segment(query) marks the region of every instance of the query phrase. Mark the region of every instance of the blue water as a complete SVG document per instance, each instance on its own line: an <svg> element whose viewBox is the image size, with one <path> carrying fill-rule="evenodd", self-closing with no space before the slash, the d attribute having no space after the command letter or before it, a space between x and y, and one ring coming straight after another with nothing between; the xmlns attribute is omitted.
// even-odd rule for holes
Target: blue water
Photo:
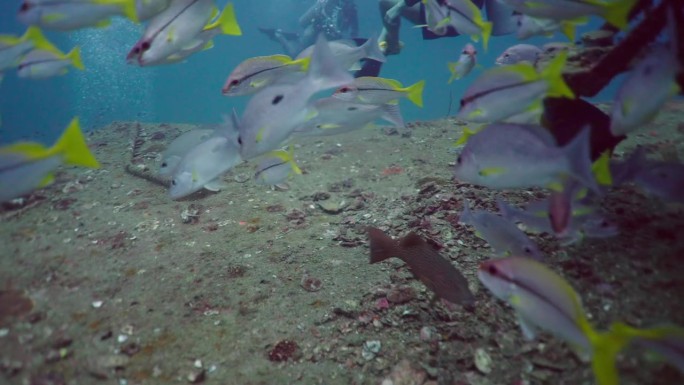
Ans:
<svg viewBox="0 0 684 385"><path fill-rule="evenodd" d="M220 90L226 77L237 64L251 56L281 53L281 47L258 31L256 27L277 27L296 31L298 16L314 1L281 0L259 1L237 0L235 4L236 15L243 31L243 36L218 36L213 49L196 54L183 63L166 66L141 68L125 64L125 57L145 28L118 17L107 29L88 29L66 33L45 31L47 37L66 53L75 45L81 45L85 71L70 70L67 75L45 80L18 79L13 71L8 71L0 88L0 112L2 120L0 143L24 139L52 142L73 116L79 116L84 130L94 130L116 120L156 122L199 123L220 123L222 115L230 114L233 108L241 112L248 97L229 98L222 96ZM419 29L404 20L401 31L401 40L406 44L400 55L390 56L380 76L398 79L406 85L425 79L424 108L419 108L407 101L402 101L402 111L406 121L437 119L445 116L449 110L449 102L453 100L452 115L457 109L457 103L468 84L475 79L477 72L463 80L447 85L449 74L446 63L457 59L463 46L470 40L466 36L424 41ZM376 0L357 0L360 36L378 35L382 27ZM20 0L0 1L0 33L20 35L27 28L15 19ZM493 66L494 60L505 48L518 43L514 36L492 37L488 53L478 43L478 62L485 68ZM531 44L542 44L552 41L566 41L564 37L558 36L551 39L541 38L525 41ZM610 99L614 87L609 87L597 99ZM596 22L583 27L578 33L598 27ZM221 9L226 1L216 1Z"/></svg>

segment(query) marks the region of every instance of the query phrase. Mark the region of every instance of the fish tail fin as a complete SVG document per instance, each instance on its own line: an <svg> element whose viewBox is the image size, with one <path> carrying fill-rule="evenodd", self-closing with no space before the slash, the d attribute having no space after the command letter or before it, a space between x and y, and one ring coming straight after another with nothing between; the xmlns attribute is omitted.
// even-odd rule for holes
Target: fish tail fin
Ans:
<svg viewBox="0 0 684 385"><path fill-rule="evenodd" d="M573 99L576 97L573 92L565 82L563 78L562 73L564 67L567 59L567 52L563 51L556 56L542 72L541 77L547 81L549 85L547 96L552 97L565 97Z"/></svg>
<svg viewBox="0 0 684 385"><path fill-rule="evenodd" d="M301 71L307 71L309 67L311 61L311 57L307 56L299 59L294 60L289 63L291 65L299 65L301 69Z"/></svg>
<svg viewBox="0 0 684 385"><path fill-rule="evenodd" d="M290 145L288 149L286 162L287 161L290 165L291 167L293 172L297 174L302 174L302 171L296 163L294 159L294 146Z"/></svg>
<svg viewBox="0 0 684 385"><path fill-rule="evenodd" d="M605 3L599 3L604 5L602 14L603 18L610 23L621 30L627 29L629 18L629 14L638 0L619 0L607 4Z"/></svg>
<svg viewBox="0 0 684 385"><path fill-rule="evenodd" d="M311 58L310 66L306 76L315 83L317 89L321 90L338 87L353 82L353 78L345 69L341 67L331 50L325 37L321 34L316 41Z"/></svg>
<svg viewBox="0 0 684 385"><path fill-rule="evenodd" d="M89 149L81 130L78 118L74 118L53 147L48 151L52 154L62 154L65 164L94 168L100 168L99 163Z"/></svg>
<svg viewBox="0 0 684 385"><path fill-rule="evenodd" d="M76 46L78 47L75 47L66 55L72 63L74 67L80 70L84 70L85 68L81 58L80 47Z"/></svg>
<svg viewBox="0 0 684 385"><path fill-rule="evenodd" d="M610 170L611 151L606 149L600 156L592 165L592 171L594 175L596 180L600 185L609 186L613 185L613 181Z"/></svg>
<svg viewBox="0 0 684 385"><path fill-rule="evenodd" d="M386 62L386 57L382 51L376 37L372 36L366 40L366 41L363 45L365 54L365 58L374 60L380 62Z"/></svg>
<svg viewBox="0 0 684 385"><path fill-rule="evenodd" d="M204 30L219 28L223 34L228 35L233 35L238 36L243 34L237 20L234 9L233 3L227 3L227 4L221 13L215 21L206 26L205 26Z"/></svg>
<svg viewBox="0 0 684 385"><path fill-rule="evenodd" d="M457 67L458 63L456 62L448 62L447 65L451 75L447 82L447 84L451 84L453 81L458 79Z"/></svg>
<svg viewBox="0 0 684 385"><path fill-rule="evenodd" d="M423 92L425 84L425 80L421 80L406 88L407 94L407 98L412 102L419 107L423 108Z"/></svg>
<svg viewBox="0 0 684 385"><path fill-rule="evenodd" d="M482 42L485 53L488 49L488 44L493 28L493 23L489 21L483 21L481 26L482 30Z"/></svg>
<svg viewBox="0 0 684 385"><path fill-rule="evenodd" d="M392 238L379 229L372 227L367 227L370 243L370 262L371 264L383 261L396 255L397 244Z"/></svg>
<svg viewBox="0 0 684 385"><path fill-rule="evenodd" d="M561 23L561 31L571 42L575 42L576 34L576 29L575 24L571 22L564 21L562 22Z"/></svg>
<svg viewBox="0 0 684 385"><path fill-rule="evenodd" d="M23 36L22 35L22 40L28 40L32 41L36 49L46 50L55 53L60 53L59 49L49 42L42 32L40 28L35 26L30 26L27 30Z"/></svg>
<svg viewBox="0 0 684 385"><path fill-rule="evenodd" d="M617 355L624 349L629 342L629 339L609 332L608 333L598 334L592 339L592 367L597 385L619 385L619 376L616 364Z"/></svg>
<svg viewBox="0 0 684 385"><path fill-rule="evenodd" d="M569 169L569 173L583 185L598 193L602 193L592 172L592 167L590 151L590 140L591 130L589 126L585 126L563 149L568 161Z"/></svg>

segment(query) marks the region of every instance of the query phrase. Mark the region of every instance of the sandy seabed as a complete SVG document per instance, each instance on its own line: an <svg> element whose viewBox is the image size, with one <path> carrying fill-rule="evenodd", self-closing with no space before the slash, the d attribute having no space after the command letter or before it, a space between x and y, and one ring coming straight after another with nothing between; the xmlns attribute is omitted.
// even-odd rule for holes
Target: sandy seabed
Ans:
<svg viewBox="0 0 684 385"><path fill-rule="evenodd" d="M496 211L497 196L518 205L545 196L542 190L493 191L452 180L451 171L456 151L453 144L464 128L453 119L411 123L411 136L390 135L379 129L296 141L296 160L305 173L289 180L289 190L276 190L253 183L254 162L238 166L224 178L229 187L218 193L198 193L180 201L171 201L163 187L126 172L125 168L157 170L159 154L174 137L193 125L143 124L136 148L136 164L131 164L132 143L138 123L117 122L92 133L88 140L102 166L101 170L61 169L54 184L33 194L22 208L4 208L0 228L0 384L50 384L380 384L459 384L486 385L594 383L590 365L579 360L566 344L544 333L533 343L524 340L510 308L492 296L476 279L478 263L492 257L490 248L467 226L456 223L466 198L475 208ZM550 235L533 236L548 259L547 264L568 279L582 297L586 311L599 329L619 320L641 327L668 322L684 325L684 208L645 196L630 185L610 191L602 205L608 219L619 225L620 236L562 246ZM467 278L479 302L474 312L431 303L431 294L398 259L370 266L365 226L378 226L397 238L413 230L442 247L441 251ZM621 144L615 153L619 158L640 143L662 154L684 156L684 102L668 104L656 121ZM619 360L622 384L683 384L684 377L672 367L630 348Z"/></svg>

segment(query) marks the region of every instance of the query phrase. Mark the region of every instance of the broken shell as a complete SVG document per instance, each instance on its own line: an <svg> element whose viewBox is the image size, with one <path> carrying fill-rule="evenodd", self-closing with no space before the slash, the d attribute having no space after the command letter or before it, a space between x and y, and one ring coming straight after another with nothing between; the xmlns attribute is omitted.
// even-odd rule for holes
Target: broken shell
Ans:
<svg viewBox="0 0 684 385"><path fill-rule="evenodd" d="M477 348L475 352L475 366L480 372L484 374L488 374L491 372L492 368L491 369L492 360L488 353L482 348Z"/></svg>
<svg viewBox="0 0 684 385"><path fill-rule="evenodd" d="M366 360L371 360L376 357L377 353L381 350L381 342L377 340L369 340L364 343L362 350L362 357Z"/></svg>

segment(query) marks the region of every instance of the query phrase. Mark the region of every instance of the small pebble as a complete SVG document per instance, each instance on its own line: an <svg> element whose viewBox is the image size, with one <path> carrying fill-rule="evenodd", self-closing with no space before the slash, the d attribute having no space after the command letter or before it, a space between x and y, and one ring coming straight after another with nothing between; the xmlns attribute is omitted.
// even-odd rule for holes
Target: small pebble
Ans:
<svg viewBox="0 0 684 385"><path fill-rule="evenodd" d="M102 307L103 303L104 302L99 300L97 301L93 301L92 303L92 307L97 309L98 308Z"/></svg>
<svg viewBox="0 0 684 385"><path fill-rule="evenodd" d="M487 374L491 373L492 367L492 360L490 356L485 349L481 348L477 348L475 352L475 365L478 370L483 374Z"/></svg>

